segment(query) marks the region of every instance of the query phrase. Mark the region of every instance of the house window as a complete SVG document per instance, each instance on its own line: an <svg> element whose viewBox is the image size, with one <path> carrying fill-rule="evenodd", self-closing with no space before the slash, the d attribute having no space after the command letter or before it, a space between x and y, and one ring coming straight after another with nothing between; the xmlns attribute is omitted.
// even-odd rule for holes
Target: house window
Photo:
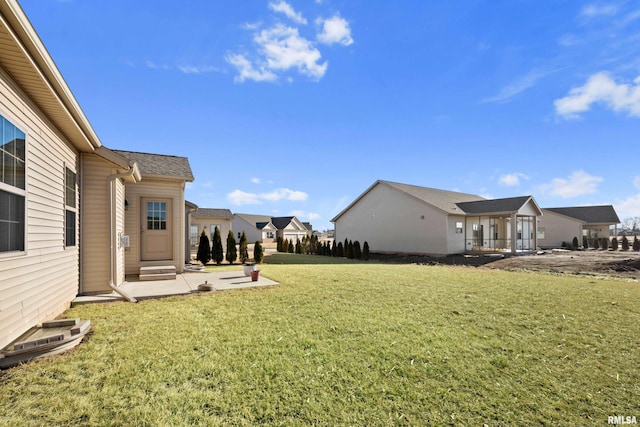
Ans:
<svg viewBox="0 0 640 427"><path fill-rule="evenodd" d="M198 233L198 226L196 225L191 225L190 228L190 245L195 247L198 243L198 238L199 234Z"/></svg>
<svg viewBox="0 0 640 427"><path fill-rule="evenodd" d="M275 236L273 231L267 231L266 234L266 238L271 239L273 239Z"/></svg>
<svg viewBox="0 0 640 427"><path fill-rule="evenodd" d="M25 199L26 195L25 186L25 134L2 116L0 116L0 252L25 251Z"/></svg>
<svg viewBox="0 0 640 427"><path fill-rule="evenodd" d="M456 222L455 227L456 225L456 233L458 234L462 234L463 232L463 223L461 222Z"/></svg>
<svg viewBox="0 0 640 427"><path fill-rule="evenodd" d="M167 206L166 202L147 202L147 230L166 230L167 225L166 221L167 215Z"/></svg>
<svg viewBox="0 0 640 427"><path fill-rule="evenodd" d="M76 246L76 202L77 198L76 183L76 174L70 168L65 168L65 247Z"/></svg>

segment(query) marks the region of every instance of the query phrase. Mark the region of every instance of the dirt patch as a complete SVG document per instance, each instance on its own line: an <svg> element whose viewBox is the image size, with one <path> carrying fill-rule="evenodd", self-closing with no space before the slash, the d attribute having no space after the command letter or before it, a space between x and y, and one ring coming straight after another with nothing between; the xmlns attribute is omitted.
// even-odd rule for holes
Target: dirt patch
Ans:
<svg viewBox="0 0 640 427"><path fill-rule="evenodd" d="M640 280L640 252L604 251L591 250L583 251L569 251L555 250L553 251L545 251L537 255L517 256L506 258L487 265L486 267L507 270L522 270L581 275L602 276Z"/></svg>
<svg viewBox="0 0 640 427"><path fill-rule="evenodd" d="M624 251L601 251L593 250L581 251L549 250L530 255L519 255L515 256L485 255L472 256L466 255L455 255L440 257L394 254L371 254L371 260L394 263L411 263L427 265L463 265L512 271L533 271L550 273L598 276L640 280L640 252Z"/></svg>

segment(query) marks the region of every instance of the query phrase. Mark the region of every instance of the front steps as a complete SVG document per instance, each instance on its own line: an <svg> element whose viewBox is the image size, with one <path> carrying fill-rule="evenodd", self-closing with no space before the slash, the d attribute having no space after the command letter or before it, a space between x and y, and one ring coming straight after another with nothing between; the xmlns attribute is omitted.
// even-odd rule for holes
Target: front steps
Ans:
<svg viewBox="0 0 640 427"><path fill-rule="evenodd" d="M168 266L154 266L140 267L139 278L140 281L167 280L176 280L176 268L173 264Z"/></svg>

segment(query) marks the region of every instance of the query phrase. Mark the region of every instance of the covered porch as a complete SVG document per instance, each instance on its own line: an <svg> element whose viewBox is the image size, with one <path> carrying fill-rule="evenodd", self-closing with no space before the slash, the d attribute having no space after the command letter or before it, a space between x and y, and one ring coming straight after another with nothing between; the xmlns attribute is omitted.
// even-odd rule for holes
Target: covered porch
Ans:
<svg viewBox="0 0 640 427"><path fill-rule="evenodd" d="M538 247L537 236L537 218L542 215L542 211L531 196L486 200L460 203L456 204L466 213L464 231L465 251L481 251L514 253L535 251Z"/></svg>

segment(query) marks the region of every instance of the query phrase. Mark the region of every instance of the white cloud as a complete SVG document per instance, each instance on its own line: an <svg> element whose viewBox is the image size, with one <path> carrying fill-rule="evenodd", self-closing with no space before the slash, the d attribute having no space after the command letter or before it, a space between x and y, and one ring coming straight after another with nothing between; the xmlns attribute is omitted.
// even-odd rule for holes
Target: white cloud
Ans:
<svg viewBox="0 0 640 427"><path fill-rule="evenodd" d="M620 219L622 220L626 218L636 217L640 217L640 194L636 194L638 195L631 196L618 203L615 204L614 207Z"/></svg>
<svg viewBox="0 0 640 427"><path fill-rule="evenodd" d="M261 179L257 177L252 177L251 180L251 182L255 184L259 184L261 183Z"/></svg>
<svg viewBox="0 0 640 427"><path fill-rule="evenodd" d="M182 72L186 74L200 74L214 72L219 72L223 71L220 68L212 66L179 66L178 69Z"/></svg>
<svg viewBox="0 0 640 427"><path fill-rule="evenodd" d="M266 61L266 67L270 70L288 70L295 67L300 73L315 79L319 79L324 76L327 68L327 62L319 63L321 56L320 51L314 47L310 41L300 36L297 28L288 27L278 23L277 25L269 29L264 30L255 35L254 40L257 44L260 52L264 57Z"/></svg>
<svg viewBox="0 0 640 427"><path fill-rule="evenodd" d="M311 212L307 212L300 210L295 210L290 212L290 215L295 216L299 219L305 219L310 221L314 220L322 218L321 217L321 215Z"/></svg>
<svg viewBox="0 0 640 427"><path fill-rule="evenodd" d="M543 193L564 198L571 198L586 194L591 194L597 192L597 185L604 180L603 178L590 175L581 169L572 173L567 179L563 178L554 178L550 183L541 185L539 190Z"/></svg>
<svg viewBox="0 0 640 427"><path fill-rule="evenodd" d="M271 2L268 4L269 8L275 12L281 13L285 14L288 18L297 23L302 25L306 25L307 21L300 12L296 12L290 4L283 0L278 1L280 2Z"/></svg>
<svg viewBox="0 0 640 427"><path fill-rule="evenodd" d="M512 173L510 174L502 175L499 179L498 183L502 186L520 186L520 179L524 179L526 180L530 178L522 173Z"/></svg>
<svg viewBox="0 0 640 427"><path fill-rule="evenodd" d="M603 16L608 16L615 15L618 11L618 7L612 4L599 6L592 4L586 6L581 10L580 15L588 17Z"/></svg>
<svg viewBox="0 0 640 427"><path fill-rule="evenodd" d="M260 195L261 199L272 201L286 200L293 201L303 201L307 199L308 195L301 191L296 191L285 188L280 188L268 193L264 193Z"/></svg>
<svg viewBox="0 0 640 427"><path fill-rule="evenodd" d="M273 81L277 80L277 75L263 67L258 70L253 65L247 58L240 54L229 54L225 59L231 64L235 66L240 73L233 80L237 82L243 82L246 80L253 80L258 82L265 81Z"/></svg>
<svg viewBox="0 0 640 427"><path fill-rule="evenodd" d="M244 192L240 190L235 190L228 194L227 198L231 204L235 205L258 204L262 203L259 198L258 194L248 193Z"/></svg>
<svg viewBox="0 0 640 427"><path fill-rule="evenodd" d="M229 202L235 205L258 204L262 204L264 200L274 202L283 200L292 201L302 201L307 200L308 194L301 191L297 191L285 188L280 188L267 193L262 193L260 194L244 192L238 189L235 190L227 195L227 198Z"/></svg>
<svg viewBox="0 0 640 427"><path fill-rule="evenodd" d="M603 104L607 108L617 112L623 112L631 116L640 117L640 77L636 78L632 84L616 83L610 75L606 72L601 72L591 76L583 86L571 89L568 96L555 100L554 103L556 113L566 119L575 119L580 117L580 113L584 113L590 109L592 104L597 103Z"/></svg>
<svg viewBox="0 0 640 427"><path fill-rule="evenodd" d="M497 95L483 99L481 102L486 103L501 103L510 101L514 97L532 87L542 78L571 67L561 67L546 71L540 71L534 70L518 78L509 84L505 86L499 91Z"/></svg>
<svg viewBox="0 0 640 427"><path fill-rule="evenodd" d="M349 24L347 21L338 15L334 15L333 17L326 19L319 18L316 20L316 24L321 27L321 31L317 34L317 40L322 43L330 45L336 43L346 46L351 45L353 41Z"/></svg>

